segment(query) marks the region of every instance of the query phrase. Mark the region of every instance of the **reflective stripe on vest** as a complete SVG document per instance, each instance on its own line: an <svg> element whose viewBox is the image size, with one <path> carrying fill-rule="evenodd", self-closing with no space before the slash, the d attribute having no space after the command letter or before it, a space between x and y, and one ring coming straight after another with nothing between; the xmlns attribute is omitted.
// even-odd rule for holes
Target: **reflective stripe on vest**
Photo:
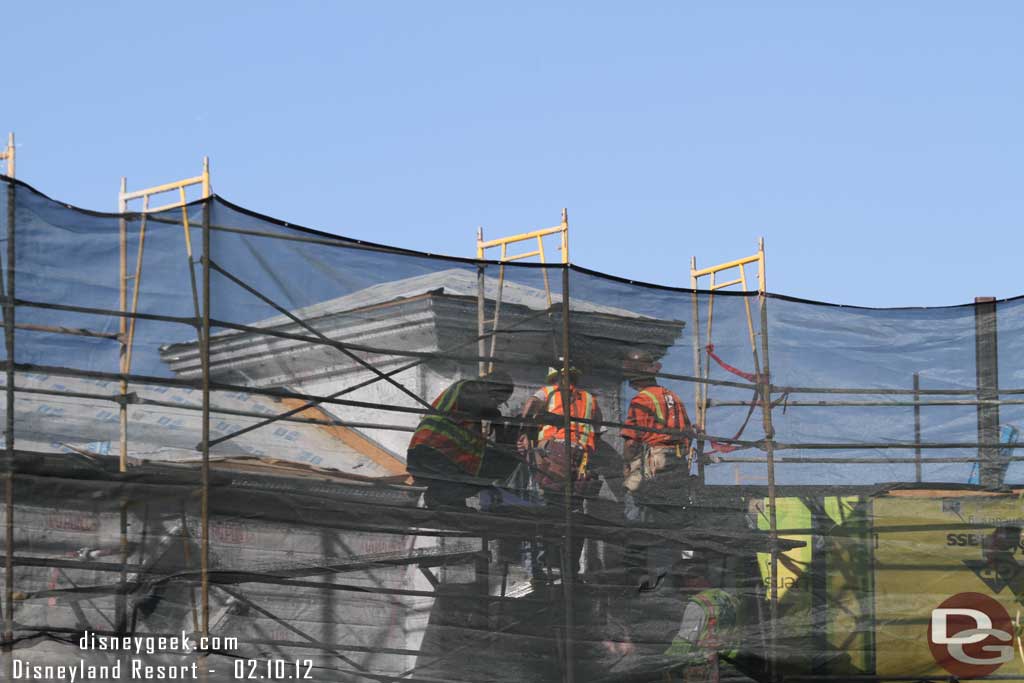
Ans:
<svg viewBox="0 0 1024 683"><path fill-rule="evenodd" d="M662 387L653 387L641 390L638 394L648 398L654 407L656 421L659 425L671 430L681 430L686 428L685 420L681 420L684 410L676 397L672 395L671 400L674 405L670 405L670 391ZM682 453L677 442L671 441L669 443L660 445L676 445L676 457L681 459ZM666 435L670 439L678 439L678 436Z"/></svg>
<svg viewBox="0 0 1024 683"><path fill-rule="evenodd" d="M649 389L645 389L640 392L641 395L648 397L654 406L657 422L662 425L666 425L665 411L663 409L662 403L658 396Z"/></svg>
<svg viewBox="0 0 1024 683"><path fill-rule="evenodd" d="M733 641L736 635L737 619L737 604L734 597L726 590L714 588L702 591L695 595L691 599L701 605L705 613L705 621L702 629L698 636L698 645L707 649L730 649L736 645Z"/></svg>
<svg viewBox="0 0 1024 683"><path fill-rule="evenodd" d="M668 403L669 396L666 389L659 387L662 391L656 392L650 388L642 390L639 393L649 398L654 407L657 422L669 429L681 429L684 425L680 424L678 419L680 414L680 410L674 410ZM673 398L673 403L677 400Z"/></svg>
<svg viewBox="0 0 1024 683"><path fill-rule="evenodd" d="M596 403L594 398L589 392L570 387L572 398L570 412L570 417L586 420L592 419ZM596 438L594 425L584 422L572 422L570 428L570 438L573 443L589 452L594 450L596 443ZM544 386L543 390L546 398L546 408L548 413L558 415L564 415L562 404L562 392L559 386ZM565 428L553 425L544 425L539 432L539 440L565 440Z"/></svg>
<svg viewBox="0 0 1024 683"><path fill-rule="evenodd" d="M409 446L410 449L420 446L427 446L440 452L449 460L471 475L479 474L485 442L480 432L480 424L476 422L455 422L449 415L457 405L461 392L468 380L460 380L453 384L436 398L432 405L442 415L427 415L422 418Z"/></svg>

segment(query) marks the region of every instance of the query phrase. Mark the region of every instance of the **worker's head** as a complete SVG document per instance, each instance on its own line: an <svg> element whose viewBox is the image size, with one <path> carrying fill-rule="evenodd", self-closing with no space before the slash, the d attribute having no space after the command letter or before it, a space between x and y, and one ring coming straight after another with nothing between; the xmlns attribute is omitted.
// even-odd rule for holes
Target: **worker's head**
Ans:
<svg viewBox="0 0 1024 683"><path fill-rule="evenodd" d="M674 573L679 577L680 584L685 588L698 590L710 587L714 584L711 575L711 568L707 558L701 553L696 553L692 551L683 551L682 555L673 568Z"/></svg>
<svg viewBox="0 0 1024 683"><path fill-rule="evenodd" d="M495 369L481 377L479 381L485 385L486 391L489 398L496 406L502 404L510 398L514 390L514 382L511 376L507 371L500 369Z"/></svg>
<svg viewBox="0 0 1024 683"><path fill-rule="evenodd" d="M635 349L627 353L623 363L623 371L626 378L631 384L635 382L645 382L654 381L657 374L661 369L661 364L657 362L651 354L646 351Z"/></svg>
<svg viewBox="0 0 1024 683"><path fill-rule="evenodd" d="M559 382L564 372L564 365L560 362L557 367L552 366L548 368L546 376L546 383L551 384ZM570 366L568 370L569 382L573 385L577 384L581 376L580 370L574 366Z"/></svg>

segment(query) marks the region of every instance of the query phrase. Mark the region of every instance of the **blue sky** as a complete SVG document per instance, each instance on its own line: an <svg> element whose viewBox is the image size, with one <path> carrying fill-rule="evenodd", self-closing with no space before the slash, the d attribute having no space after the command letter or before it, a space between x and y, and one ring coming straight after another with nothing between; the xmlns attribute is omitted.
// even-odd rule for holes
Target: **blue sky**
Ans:
<svg viewBox="0 0 1024 683"><path fill-rule="evenodd" d="M573 262L625 277L686 286L691 254L703 265L751 253L760 234L767 238L769 289L811 299L874 306L958 304L979 295L1010 296L1024 293L1021 263L1024 173L1024 4L929 2L766 3L759 2L517 3L399 2L383 3L13 3L4 9L6 69L0 127L18 133L19 176L51 196L86 207L112 211L121 174L132 188L196 173L204 153L212 157L214 190L235 203L310 227L432 252L472 256L476 225L495 235L555 224L562 206L570 208Z"/></svg>

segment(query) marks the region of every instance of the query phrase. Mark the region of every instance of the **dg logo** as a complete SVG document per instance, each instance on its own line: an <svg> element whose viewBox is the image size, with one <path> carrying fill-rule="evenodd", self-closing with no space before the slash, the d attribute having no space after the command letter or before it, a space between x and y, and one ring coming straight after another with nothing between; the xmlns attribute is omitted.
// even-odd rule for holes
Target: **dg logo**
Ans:
<svg viewBox="0 0 1024 683"><path fill-rule="evenodd" d="M960 678L979 678L992 674L1004 664L1014 659L1014 639L1017 637L1010 616L1000 603L988 596L978 593L968 592L951 596L932 612L928 630L928 642L935 661L947 671Z"/></svg>

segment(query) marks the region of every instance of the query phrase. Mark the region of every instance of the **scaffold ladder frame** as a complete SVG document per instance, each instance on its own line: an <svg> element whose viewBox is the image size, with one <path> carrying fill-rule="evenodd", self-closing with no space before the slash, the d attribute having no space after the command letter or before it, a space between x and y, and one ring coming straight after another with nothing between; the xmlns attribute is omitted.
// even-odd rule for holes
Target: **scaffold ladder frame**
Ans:
<svg viewBox="0 0 1024 683"><path fill-rule="evenodd" d="M498 285L495 297L494 316L489 320L485 320L485 283L483 266L479 267L478 319L479 351L480 356L479 367L480 376L493 371L501 309L505 270L505 263L536 257L541 264L547 264L543 237L560 234L560 243L558 249L561 254L561 263L567 266L569 262L568 220L567 209L563 207L560 225L505 237L488 240L484 240L482 227L478 227L477 240L477 260L486 260L487 249L500 248ZM509 245L536 240L536 249L527 252L512 254L508 253ZM550 310L553 302L548 273L546 269L542 269L547 305ZM491 323L490 350L486 349L487 323ZM490 360L484 360L485 354Z"/></svg>
<svg viewBox="0 0 1024 683"><path fill-rule="evenodd" d="M130 374L140 291L144 251L148 214L181 207L185 243L191 277L192 296L196 314L196 321L200 318L197 286L195 276L192 245L187 207L187 189L197 185L201 187L201 199L207 199L211 193L210 173L208 157L204 157L201 175L129 192L126 177L122 177L118 199L118 212L121 216L119 235L120 256L119 299L121 315L120 320L120 370L123 376ZM128 272L127 248L128 236L126 215L129 209L129 201L142 200L135 269L133 273ZM127 468L127 379L121 380L120 432L120 468L123 473ZM177 201L154 207L150 207L150 199L154 196L177 191L179 196ZM128 281L133 281L129 307Z"/></svg>
<svg viewBox="0 0 1024 683"><path fill-rule="evenodd" d="M757 263L757 294L760 316L760 355L749 295L744 297L744 301L756 383L755 401L761 403L764 434L763 447L766 453L770 557L770 586L767 597L770 605L769 664L769 680L776 680L775 657L778 639L777 626L779 597L777 580L779 560L778 529L774 461L775 444L772 417L771 382L769 369L764 237L758 240L758 251L753 255L702 269L696 268L696 257L691 257L691 286L693 290L693 337L695 372L703 380L707 380L710 369L713 320L714 293L719 290L739 285L744 293L751 293L744 266ZM705 353L701 355L700 340L698 291L701 277L710 277ZM702 381L695 387L696 407L699 433L704 433L708 403L708 382ZM738 278L719 283L716 277L720 272L738 269ZM703 461L700 444L695 452L703 481Z"/></svg>
<svg viewBox="0 0 1024 683"><path fill-rule="evenodd" d="M766 290L764 238L759 238L757 252L753 255L698 269L695 256L691 257L690 277L691 287L695 292L692 305L693 328L692 332L695 376L707 381L710 371L710 358L707 349L712 343L714 304L714 295L716 291L739 285L743 293L751 293L745 267L750 264L757 264L757 294L763 296ZM698 430L702 433L706 430L709 385L706 381L695 384L695 419ZM706 340L702 351L701 336L699 301L696 293L704 277L709 278L707 292L709 290L706 332ZM750 298L744 297L746 317L755 373L760 376L761 370ZM736 269L739 277L723 282L716 281L718 274ZM698 457L695 440L691 450L691 457Z"/></svg>
<svg viewBox="0 0 1024 683"><path fill-rule="evenodd" d="M119 442L120 472L127 472L128 377L130 373L141 282L147 220L148 214L180 208L194 313L194 324L201 349L200 356L203 369L203 405L202 440L199 447L202 452L201 483L200 578L200 634L208 636L210 623L209 590L209 366L208 354L209 318L209 234L208 207L204 207L202 242L202 306L197 282L188 212L187 188L200 185L202 200L211 197L209 158L204 156L200 175L128 192L126 177L122 177L118 196L119 224L119 255L120 361ZM135 271L129 274L127 257L128 239L127 217L129 201L142 200ZM121 532L122 566L126 566L128 557L127 526L129 501L124 498L121 502ZM155 207L150 206L151 197L171 192L178 192L178 200ZM126 611L123 595L118 597L118 627L124 623ZM132 293L129 311L128 280L132 280ZM126 574L122 571L122 585L126 585ZM196 599L190 588L193 604Z"/></svg>

